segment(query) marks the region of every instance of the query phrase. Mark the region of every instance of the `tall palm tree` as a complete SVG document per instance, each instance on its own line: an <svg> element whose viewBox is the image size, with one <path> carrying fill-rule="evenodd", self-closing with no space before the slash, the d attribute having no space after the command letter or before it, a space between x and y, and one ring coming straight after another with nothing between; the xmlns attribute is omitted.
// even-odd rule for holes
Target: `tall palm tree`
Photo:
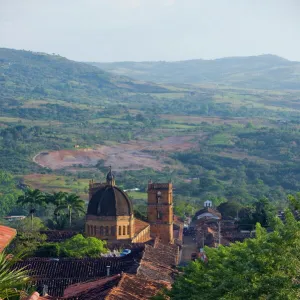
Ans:
<svg viewBox="0 0 300 300"><path fill-rule="evenodd" d="M11 299L11 297L16 297L23 293L22 289L26 283L29 279L27 272L23 269L14 269L13 266L17 259L8 257L5 253L0 253L0 299Z"/></svg>
<svg viewBox="0 0 300 300"><path fill-rule="evenodd" d="M49 203L55 205L57 207L61 205L64 201L64 200L68 193L60 191L59 192L55 192L51 194L46 194L45 196L45 200L48 205Z"/></svg>
<svg viewBox="0 0 300 300"><path fill-rule="evenodd" d="M58 206L55 210L55 213L59 213L61 211L67 210L68 215L69 219L69 225L71 228L72 222L72 212L74 212L78 214L83 213L85 213L85 204L83 200L77 195L73 193L69 194L66 194L66 195L62 204Z"/></svg>
<svg viewBox="0 0 300 300"><path fill-rule="evenodd" d="M17 202L19 204L25 205L29 205L30 209L29 212L31 219L31 230L33 230L33 218L34 214L36 211L37 206L41 206L45 204L45 195L38 189L29 189L29 188L25 191L24 195L19 196Z"/></svg>
<svg viewBox="0 0 300 300"><path fill-rule="evenodd" d="M64 204L67 194L66 192L58 191L60 192L55 192L52 194L46 194L46 202L47 204L51 204L55 206L54 215L54 219L53 221L51 220L52 227L54 227L57 229L63 229L65 226L66 222L66 218L65 214L61 214L61 213L57 208Z"/></svg>

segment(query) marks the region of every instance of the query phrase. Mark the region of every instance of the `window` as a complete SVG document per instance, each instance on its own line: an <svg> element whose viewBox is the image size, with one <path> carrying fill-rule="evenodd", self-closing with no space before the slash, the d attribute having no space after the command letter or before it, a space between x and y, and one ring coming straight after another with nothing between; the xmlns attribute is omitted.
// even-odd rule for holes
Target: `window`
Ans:
<svg viewBox="0 0 300 300"><path fill-rule="evenodd" d="M122 235L122 228L123 227L119 226L119 235Z"/></svg>
<svg viewBox="0 0 300 300"><path fill-rule="evenodd" d="M109 228L110 227L106 226L105 231L105 235L108 236L109 236Z"/></svg>
<svg viewBox="0 0 300 300"><path fill-rule="evenodd" d="M126 235L126 226L123 226L123 235Z"/></svg>
<svg viewBox="0 0 300 300"><path fill-rule="evenodd" d="M100 226L100 235L103 236L104 234L103 226Z"/></svg>
<svg viewBox="0 0 300 300"><path fill-rule="evenodd" d="M127 228L127 234L130 235L130 225L128 225Z"/></svg>
<svg viewBox="0 0 300 300"><path fill-rule="evenodd" d="M162 216L161 211L160 213L158 209L157 211L157 219L160 220L162 219Z"/></svg>
<svg viewBox="0 0 300 300"><path fill-rule="evenodd" d="M157 203L160 203L161 199L161 193L159 190L156 195Z"/></svg>
<svg viewBox="0 0 300 300"><path fill-rule="evenodd" d="M96 226L94 226L94 235L96 235Z"/></svg>

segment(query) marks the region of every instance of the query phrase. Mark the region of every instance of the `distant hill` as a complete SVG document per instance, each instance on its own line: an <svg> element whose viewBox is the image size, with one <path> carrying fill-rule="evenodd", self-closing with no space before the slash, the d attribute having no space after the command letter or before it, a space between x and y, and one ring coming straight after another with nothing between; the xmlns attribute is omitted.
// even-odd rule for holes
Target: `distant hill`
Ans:
<svg viewBox="0 0 300 300"><path fill-rule="evenodd" d="M28 51L0 48L0 97L13 98L39 98L42 96L77 102L82 101L86 98L98 98L104 96L111 98L123 92L144 92L149 93L164 92L168 90L155 84L139 82L123 76L114 75L93 66L83 63L72 61L60 56Z"/></svg>
<svg viewBox="0 0 300 300"><path fill-rule="evenodd" d="M136 79L164 83L189 83L193 84L202 83L213 83L229 85L246 88L279 89L300 89L300 62L293 62L274 55L262 55L258 56L221 58L213 60L204 60L200 59L183 61L171 62L160 61L158 62L130 62L98 63L90 63L104 70L112 72L116 74L129 76Z"/></svg>

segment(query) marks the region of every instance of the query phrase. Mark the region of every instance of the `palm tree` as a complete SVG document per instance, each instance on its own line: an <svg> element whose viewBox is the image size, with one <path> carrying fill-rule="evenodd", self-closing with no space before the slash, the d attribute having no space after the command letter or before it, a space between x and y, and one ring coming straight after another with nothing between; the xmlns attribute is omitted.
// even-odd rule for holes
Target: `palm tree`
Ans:
<svg viewBox="0 0 300 300"><path fill-rule="evenodd" d="M61 205L64 201L65 198L67 194L66 192L58 191L60 192L55 192L52 194L46 194L45 196L45 200L47 204L51 203L57 207Z"/></svg>
<svg viewBox="0 0 300 300"><path fill-rule="evenodd" d="M25 191L24 195L19 196L17 202L19 204L25 205L29 205L30 207L29 213L31 218L31 229L33 232L33 216L36 211L36 207L39 206L44 205L45 201L45 196L40 190L36 189L29 189L29 188Z"/></svg>
<svg viewBox="0 0 300 300"><path fill-rule="evenodd" d="M69 219L69 225L71 228L72 222L72 213L73 211L78 214L83 213L85 213L85 204L83 200L77 195L73 193L69 194L66 194L66 195L62 204L58 206L55 210L55 213L59 213L60 211L67 210Z"/></svg>
<svg viewBox="0 0 300 300"><path fill-rule="evenodd" d="M0 299L11 299L11 297L16 297L23 293L22 289L26 283L29 279L27 272L23 269L14 269L13 266L17 259L8 257L4 252L0 254Z"/></svg>
<svg viewBox="0 0 300 300"><path fill-rule="evenodd" d="M50 222L51 226L57 229L62 229L65 227L66 221L66 217L63 213L62 215L58 209L57 211L57 208L64 204L67 194L66 192L58 191L60 192L55 192L52 194L46 194L46 202L47 204L51 204L55 206L54 215L54 220L52 220L48 221Z"/></svg>

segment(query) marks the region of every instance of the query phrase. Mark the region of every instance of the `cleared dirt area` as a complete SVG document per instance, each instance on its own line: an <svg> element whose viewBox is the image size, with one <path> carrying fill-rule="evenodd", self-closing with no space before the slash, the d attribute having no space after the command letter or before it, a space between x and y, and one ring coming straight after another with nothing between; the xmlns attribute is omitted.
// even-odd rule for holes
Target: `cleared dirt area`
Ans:
<svg viewBox="0 0 300 300"><path fill-rule="evenodd" d="M151 168L157 170L161 170L166 166L161 161L159 154L153 152L157 151L172 152L191 150L190 149L198 147L198 143L195 140L194 134L189 136L171 136L158 141L152 142L143 140L117 144L112 146L97 146L92 149L84 149L64 150L49 152L44 151L36 155L33 159L33 161L43 167L47 167L54 170L66 168L71 168L75 165L92 166L96 165L99 160L103 160L105 166L111 165L116 171L129 170L138 170L146 168Z"/></svg>

